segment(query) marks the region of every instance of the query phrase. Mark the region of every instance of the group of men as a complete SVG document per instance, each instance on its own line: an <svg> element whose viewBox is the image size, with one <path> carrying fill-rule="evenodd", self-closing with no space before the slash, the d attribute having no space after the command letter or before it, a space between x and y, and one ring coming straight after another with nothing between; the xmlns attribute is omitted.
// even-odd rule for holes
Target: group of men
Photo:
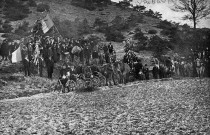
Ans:
<svg viewBox="0 0 210 135"><path fill-rule="evenodd" d="M25 74L26 76L30 76L33 68L38 66L38 72L42 77L43 75L43 68L45 64L47 68L48 78L52 78L52 76L54 68L54 64L58 62L61 63L65 63L69 66L70 64L71 66L74 61L75 57L79 58L80 63L84 65L89 65L94 62L98 64L102 64L107 62L107 63L112 61L113 63L116 59L116 53L111 43L108 45L103 45L103 48L104 52L100 54L98 49L95 43L92 41L84 39L71 39L67 38L63 39L58 37L59 38L55 38L47 36L34 36L36 37L31 37L25 42L27 43L21 43L22 48L22 52L23 62Z"/></svg>

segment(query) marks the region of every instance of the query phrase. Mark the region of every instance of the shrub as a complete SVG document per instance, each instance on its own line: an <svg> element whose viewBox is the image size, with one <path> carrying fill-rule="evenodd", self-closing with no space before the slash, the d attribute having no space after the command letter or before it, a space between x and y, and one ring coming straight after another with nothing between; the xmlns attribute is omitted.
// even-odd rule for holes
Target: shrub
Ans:
<svg viewBox="0 0 210 135"><path fill-rule="evenodd" d="M142 12L147 8L145 6L137 5L133 7L134 12L135 11Z"/></svg>
<svg viewBox="0 0 210 135"><path fill-rule="evenodd" d="M28 17L28 15L22 12L18 12L20 11L17 9L11 9L9 10L5 13L6 17L7 18L11 20L11 21L15 21L24 19L24 18Z"/></svg>
<svg viewBox="0 0 210 135"><path fill-rule="evenodd" d="M144 50L146 50L147 49L144 43L143 45L141 42L138 42L136 46L134 46L133 50L134 52L138 52Z"/></svg>
<svg viewBox="0 0 210 135"><path fill-rule="evenodd" d="M82 21L82 24L81 22L78 30L79 35L90 34L91 33L91 29L86 18Z"/></svg>
<svg viewBox="0 0 210 135"><path fill-rule="evenodd" d="M149 30L148 33L151 34L156 34L158 32L155 30Z"/></svg>
<svg viewBox="0 0 210 135"><path fill-rule="evenodd" d="M9 33L13 30L12 25L8 23L4 23L2 26L2 33Z"/></svg>
<svg viewBox="0 0 210 135"><path fill-rule="evenodd" d="M16 40L21 38L19 35L8 33L2 35L3 38L7 38L9 42L10 41Z"/></svg>
<svg viewBox="0 0 210 135"><path fill-rule="evenodd" d="M37 5L35 1L33 0L29 0L28 3L29 6L32 7L36 7Z"/></svg>
<svg viewBox="0 0 210 135"><path fill-rule="evenodd" d="M0 0L0 8L2 8L4 3L4 1L2 0Z"/></svg>
<svg viewBox="0 0 210 135"><path fill-rule="evenodd" d="M37 7L37 11L40 12L49 11L50 10L50 6L46 4L38 4Z"/></svg>
<svg viewBox="0 0 210 135"><path fill-rule="evenodd" d="M114 30L108 30L105 34L107 42L108 41L121 42L123 41L125 37L123 35L120 31Z"/></svg>
<svg viewBox="0 0 210 135"><path fill-rule="evenodd" d="M115 5L123 9L129 8L131 6L131 2L130 4L131 0L125 0L121 1Z"/></svg>
<svg viewBox="0 0 210 135"><path fill-rule="evenodd" d="M157 26L157 28L166 29L173 27L172 26L171 22L170 22L166 20L162 20L164 21L160 21L160 22Z"/></svg>
<svg viewBox="0 0 210 135"><path fill-rule="evenodd" d="M107 31L108 27L108 23L106 21L99 19L101 18L96 18L94 23L93 26L95 29L96 27L96 31L104 33Z"/></svg>
<svg viewBox="0 0 210 135"><path fill-rule="evenodd" d="M149 46L152 51L153 49L154 55L154 56L158 58L167 53L169 47L170 49L171 45L170 42L167 41L160 38L160 37L156 35L152 37L151 36L150 42L150 46Z"/></svg>
<svg viewBox="0 0 210 135"><path fill-rule="evenodd" d="M144 32L143 34L140 28L136 28L135 30L134 39L139 41L143 43L144 42L148 39L145 35L144 37Z"/></svg>
<svg viewBox="0 0 210 135"><path fill-rule="evenodd" d="M18 27L19 28L15 30L15 34L16 34L22 37L27 36L29 33L29 26L28 28L29 24L29 23L25 21Z"/></svg>
<svg viewBox="0 0 210 135"><path fill-rule="evenodd" d="M88 10L92 11L96 9L95 4L94 6L93 1L91 2L87 0L83 1L76 0L72 0L71 3L71 5L78 7L84 8Z"/></svg>
<svg viewBox="0 0 210 135"><path fill-rule="evenodd" d="M166 29L163 29L160 33L161 35L168 36L170 35L170 31Z"/></svg>
<svg viewBox="0 0 210 135"><path fill-rule="evenodd" d="M145 36L144 35L141 30L140 28L136 28L135 30L134 39L139 41L138 42L138 43L135 47L134 45L134 50L135 52L139 52L141 50L145 50L146 48L145 43L146 45L146 41L149 39Z"/></svg>
<svg viewBox="0 0 210 135"><path fill-rule="evenodd" d="M60 21L60 19L58 18L53 18L53 20L57 28L55 32L57 33L54 34L58 33L57 34L61 34L62 36L66 38L70 38L72 37L77 38L78 36L78 27L80 24L79 20L75 22L76 21L72 22L69 20ZM58 28L58 31L57 30ZM59 31L59 33L58 32Z"/></svg>
<svg viewBox="0 0 210 135"><path fill-rule="evenodd" d="M162 18L162 14L158 13L160 12L155 12L153 18L161 19Z"/></svg>
<svg viewBox="0 0 210 135"><path fill-rule="evenodd" d="M137 23L143 23L143 15L140 14L136 15L132 14L127 18L126 23L128 23L129 27L133 27L136 26Z"/></svg>
<svg viewBox="0 0 210 135"><path fill-rule="evenodd" d="M31 13L28 7L26 6L28 5L24 5L24 3L20 1L21 2L19 2L15 0L6 0L5 3L4 10L3 8L3 13L5 16L3 17L12 21L22 20L23 19L27 17L29 13Z"/></svg>
<svg viewBox="0 0 210 135"><path fill-rule="evenodd" d="M123 17L119 16L116 16L114 20L113 19L111 23L112 23L111 29L115 29L121 31L129 29L129 24L125 21Z"/></svg>

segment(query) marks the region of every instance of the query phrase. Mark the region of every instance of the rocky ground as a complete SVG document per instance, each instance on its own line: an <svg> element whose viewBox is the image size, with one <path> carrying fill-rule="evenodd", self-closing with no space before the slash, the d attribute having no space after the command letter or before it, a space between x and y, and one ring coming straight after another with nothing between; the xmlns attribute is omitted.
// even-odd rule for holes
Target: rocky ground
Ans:
<svg viewBox="0 0 210 135"><path fill-rule="evenodd" d="M59 94L56 92L52 92L45 94L40 94L29 97L25 97L13 99L6 99L0 100L0 134L25 134L23 135L38 134L46 135L49 134L55 135L68 134L109 134L124 135L128 134L151 135L210 135L210 88L209 90L210 79L200 79L196 78L192 79L187 79L177 80L155 81L154 80L134 83L126 86L121 86L110 88L101 88L97 90L89 92L73 92L65 94Z"/></svg>

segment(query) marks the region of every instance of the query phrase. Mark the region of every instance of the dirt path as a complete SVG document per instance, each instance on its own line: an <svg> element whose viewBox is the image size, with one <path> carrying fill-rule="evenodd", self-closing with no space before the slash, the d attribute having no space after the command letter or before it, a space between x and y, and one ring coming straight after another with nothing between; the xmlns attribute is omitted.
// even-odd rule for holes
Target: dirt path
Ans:
<svg viewBox="0 0 210 135"><path fill-rule="evenodd" d="M140 83L137 85L102 90L98 90L90 92L79 92L63 94L52 93L48 94L34 96L29 98L24 98L0 101L0 134L54 134L58 135L65 134L209 134L210 132L210 108L209 104L210 94L209 87L210 79L203 79L201 82L196 79L187 79L185 80L181 80L161 81L157 82L153 81Z"/></svg>

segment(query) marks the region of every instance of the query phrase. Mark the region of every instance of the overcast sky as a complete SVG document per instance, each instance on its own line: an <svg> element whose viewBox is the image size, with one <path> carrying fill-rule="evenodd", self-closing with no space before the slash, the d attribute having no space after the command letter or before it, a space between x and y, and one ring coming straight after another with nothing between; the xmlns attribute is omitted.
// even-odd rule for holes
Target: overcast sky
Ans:
<svg viewBox="0 0 210 135"><path fill-rule="evenodd" d="M185 13L181 13L172 11L170 7L171 7L175 4L172 1L176 2L177 0L133 0L133 4L140 3L138 4L144 5L148 9L152 9L154 11L160 12L162 15L163 19L171 20L177 22L181 23L179 24L184 24L186 23L190 25L191 26L193 26L193 23L190 21L183 21L182 18ZM199 28L205 27L210 28L210 17L207 18L209 19L205 19L201 20L200 21L197 25L197 27L201 27ZM123 0L113 0L111 1L118 2ZM157 2L159 1L160 3ZM153 1L153 3L151 2Z"/></svg>

